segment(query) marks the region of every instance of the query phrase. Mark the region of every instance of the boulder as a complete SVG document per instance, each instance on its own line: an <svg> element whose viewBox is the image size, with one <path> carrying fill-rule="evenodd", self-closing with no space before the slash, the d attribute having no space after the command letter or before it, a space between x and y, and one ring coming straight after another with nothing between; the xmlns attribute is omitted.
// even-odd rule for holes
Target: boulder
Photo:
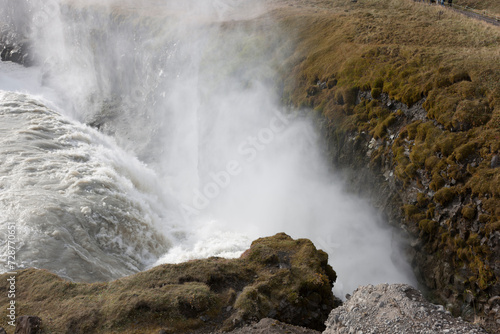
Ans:
<svg viewBox="0 0 500 334"><path fill-rule="evenodd" d="M39 317L33 316L21 316L17 318L15 334L36 334L41 333L41 327L42 321Z"/></svg>

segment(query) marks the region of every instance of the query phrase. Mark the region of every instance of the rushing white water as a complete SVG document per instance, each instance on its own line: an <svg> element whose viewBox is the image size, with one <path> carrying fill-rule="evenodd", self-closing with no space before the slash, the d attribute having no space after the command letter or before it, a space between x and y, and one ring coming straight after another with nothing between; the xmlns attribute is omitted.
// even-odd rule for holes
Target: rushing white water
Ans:
<svg viewBox="0 0 500 334"><path fill-rule="evenodd" d="M391 233L367 203L344 192L340 181L330 171L312 122L299 112L283 112L273 82L275 65L285 58L288 46L282 43L284 33L271 20L257 16L266 11L262 4L250 6L248 1L192 1L186 2L151 1L142 6L116 1L92 10L70 8L55 1L41 2L33 1L25 19L15 19L17 25L33 26L28 30L43 67L30 70L1 66L0 90L21 91L39 96L2 92L0 96L1 157L0 182L1 221L4 234L6 223L15 221L18 227L20 265L46 268L72 279L90 281L116 278L158 263L175 262L211 256L235 257L248 247L253 239L283 231L296 238L309 238L329 253L331 263L338 274L337 292L343 295L361 284L411 281L408 268L394 265L395 252ZM234 20L254 19L253 23L237 24ZM16 6L16 2L4 0L8 6ZM98 131L81 123L91 123ZM49 19L28 20L37 16Z"/></svg>

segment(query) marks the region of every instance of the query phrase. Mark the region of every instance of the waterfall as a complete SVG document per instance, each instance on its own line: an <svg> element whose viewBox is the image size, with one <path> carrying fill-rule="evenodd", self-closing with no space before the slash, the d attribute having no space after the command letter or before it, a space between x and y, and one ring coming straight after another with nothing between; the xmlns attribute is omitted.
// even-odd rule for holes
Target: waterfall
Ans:
<svg viewBox="0 0 500 334"><path fill-rule="evenodd" d="M343 182L331 169L314 124L307 110L289 110L281 105L277 70L293 49L287 32L268 16L265 2L220 0L162 1L96 1L85 4L69 1L31 1L22 9L16 1L3 0L5 5L2 15L13 29L21 29L30 39L38 60L29 79L16 80L26 69L0 67L0 73L12 73L1 84L0 112L2 131L0 180L2 227L15 220L19 227L21 266L45 268L74 280L93 281L117 278L158 264L213 256L236 257L256 238L283 231L295 238L308 238L329 253L331 263L339 277L335 292L342 295L362 284L388 282L412 282L408 266L395 265L393 259L399 256L393 245L392 233L370 204L343 191Z"/></svg>

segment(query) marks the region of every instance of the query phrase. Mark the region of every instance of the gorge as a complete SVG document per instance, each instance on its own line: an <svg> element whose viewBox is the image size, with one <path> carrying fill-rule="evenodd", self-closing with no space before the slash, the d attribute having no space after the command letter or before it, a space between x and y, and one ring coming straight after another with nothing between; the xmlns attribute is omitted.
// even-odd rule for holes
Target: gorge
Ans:
<svg viewBox="0 0 500 334"><path fill-rule="evenodd" d="M38 78L28 85L26 80L12 84L24 69L2 67L2 91L17 90L23 94L2 92L2 224L18 223L19 268L38 267L75 281L92 282L112 280L165 263L175 263L214 256L236 258L257 238L284 231L296 238L308 238L329 254L330 263L338 276L333 291L339 298L365 284L418 282L428 297L469 320L480 317L488 329L498 325L499 265L498 232L500 173L493 162L499 150L500 75L498 50L499 28L461 18L457 13L406 1L352 3L348 1L186 1L181 4L174 1L109 1L43 1L18 2L3 0L2 15L11 25L2 56L32 66L25 77Z"/></svg>

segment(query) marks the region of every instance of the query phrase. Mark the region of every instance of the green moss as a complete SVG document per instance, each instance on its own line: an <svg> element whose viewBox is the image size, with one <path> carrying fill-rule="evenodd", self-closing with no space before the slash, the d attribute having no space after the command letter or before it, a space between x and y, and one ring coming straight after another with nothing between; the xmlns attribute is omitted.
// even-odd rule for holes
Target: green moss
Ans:
<svg viewBox="0 0 500 334"><path fill-rule="evenodd" d="M480 236L476 233L471 233L468 238L466 243L470 246L478 246L480 243Z"/></svg>
<svg viewBox="0 0 500 334"><path fill-rule="evenodd" d="M432 180L429 185L429 188L434 191L438 191L439 190L446 184L444 178L438 173L433 173L432 178Z"/></svg>
<svg viewBox="0 0 500 334"><path fill-rule="evenodd" d="M496 221L496 222L487 223L485 227L485 233L488 235L490 235L496 232L500 232L500 221Z"/></svg>
<svg viewBox="0 0 500 334"><path fill-rule="evenodd" d="M424 220L420 220L419 225L419 229L424 232L428 234L434 234L437 230L439 226L439 223L435 221L427 219L422 219Z"/></svg>
<svg viewBox="0 0 500 334"><path fill-rule="evenodd" d="M449 76L446 75L446 73L444 73L437 76L436 77L434 81L434 88L436 89L445 88L451 85L452 83L452 82Z"/></svg>
<svg viewBox="0 0 500 334"><path fill-rule="evenodd" d="M378 121L376 126L372 132L373 137L379 139L384 137L387 133L387 128L392 125L395 121L396 120L395 116L391 114L389 115L386 110L385 110L381 108L377 108L373 110L372 116L373 118L375 113L377 117L381 117Z"/></svg>
<svg viewBox="0 0 500 334"><path fill-rule="evenodd" d="M413 216L418 213L419 213L419 209L416 206L408 204L403 206L403 210L405 214L406 217L409 218Z"/></svg>
<svg viewBox="0 0 500 334"><path fill-rule="evenodd" d="M419 167L423 167L426 159L430 154L430 150L426 149L424 145L420 144L414 147L410 153L409 157L412 162L413 163Z"/></svg>
<svg viewBox="0 0 500 334"><path fill-rule="evenodd" d="M500 96L497 55L491 46L499 44L500 35L495 31L470 25L466 27L455 20L443 18L438 24L425 15L407 14L424 11L428 14L434 9L405 2L396 3L405 11L384 11L371 2L365 6L353 8L333 19L330 12L320 20L310 20L317 33L311 34L310 25L303 23L302 38L310 35L314 42L299 44L304 52L298 73L322 73L326 78L331 72L338 81L337 89L352 87L373 91L375 97L380 92L387 93L392 98L409 105L425 96L424 108L430 121L413 121L401 111L396 114L398 124L406 124L393 141L392 152L394 173L404 188L411 184L424 190L430 177L430 187L436 194L427 204L424 195L417 197L417 205L405 207L405 214L412 234L419 225L425 229L437 214L443 217L442 205L447 205L459 194L464 200L476 195L483 201L482 209L488 214L481 216L480 228L486 231L486 227L498 221L499 193L500 186L498 173L489 167L492 155L500 149ZM463 236L458 221L473 216L468 207L459 218L454 216L436 230L439 237L428 247L444 256L461 248L461 258L476 262L468 271L475 271L474 276L470 276L472 284L491 285L485 265L489 261L480 248L470 251L458 241L457 230ZM386 116L379 110L384 108L377 99L342 111L337 119L327 119L332 124L341 124L344 129L368 133L384 141L392 127L384 124ZM392 160L387 151L377 150L371 157L370 167ZM390 22L387 18L399 14L406 23L402 30ZM363 21L364 15L376 7L381 18L370 17L369 25ZM294 86L301 95L307 84ZM440 33L444 29L458 32L447 36ZM314 49L314 61L306 56ZM464 263L450 263L452 269ZM444 188L447 183L454 184L454 188ZM415 21L408 20L408 15L415 15ZM365 33L357 34L358 29L364 29ZM470 43L478 43L477 47L470 47ZM384 34L376 29L387 29ZM348 115L354 109L354 118ZM426 173L420 176L424 166ZM300 21L309 15L303 14Z"/></svg>
<svg viewBox="0 0 500 334"><path fill-rule="evenodd" d="M455 158L457 162L463 162L473 154L476 152L476 143L472 142L471 143L467 143L455 149L454 154Z"/></svg>
<svg viewBox="0 0 500 334"><path fill-rule="evenodd" d="M384 82L382 78L379 77L373 82L372 87L375 88L382 90L383 88Z"/></svg>
<svg viewBox="0 0 500 334"><path fill-rule="evenodd" d="M481 195L489 194L496 197L500 197L500 168L493 169L487 168L482 168L476 171L469 169L469 170L473 175L466 184L472 191L474 194Z"/></svg>
<svg viewBox="0 0 500 334"><path fill-rule="evenodd" d="M454 150L458 145L456 136L450 135L448 136L442 136L439 141L436 142L434 150L437 152L439 152L444 156L448 156L453 153Z"/></svg>
<svg viewBox="0 0 500 334"><path fill-rule="evenodd" d="M468 100L463 100L458 103L457 108L451 120L451 125L455 128L461 130L467 130L477 126L481 126L487 124L491 118L492 111L486 101Z"/></svg>
<svg viewBox="0 0 500 334"><path fill-rule="evenodd" d="M475 206L468 205L470 206L464 206L461 211L462 215L465 219L472 220L473 220L476 214L476 210Z"/></svg>
<svg viewBox="0 0 500 334"><path fill-rule="evenodd" d="M416 175L418 168L418 166L413 163L411 163L407 165L405 169L405 174L410 178L414 178Z"/></svg>
<svg viewBox="0 0 500 334"><path fill-rule="evenodd" d="M479 222L483 223L481 224L485 224L487 223L491 220L491 216L487 214L480 214L478 218Z"/></svg>
<svg viewBox="0 0 500 334"><path fill-rule="evenodd" d="M419 192L417 195L417 199L418 207L421 208L427 207L428 203L429 203L429 199L427 197L425 193Z"/></svg>
<svg viewBox="0 0 500 334"><path fill-rule="evenodd" d="M443 206L445 206L453 200L456 194L456 192L455 188L450 188L446 187L437 191L434 196L435 201L436 201Z"/></svg>
<svg viewBox="0 0 500 334"><path fill-rule="evenodd" d="M426 219L433 219L435 215L435 205L431 203L428 207L428 210L426 212L426 216L425 214Z"/></svg>
<svg viewBox="0 0 500 334"><path fill-rule="evenodd" d="M436 167L440 160L437 156L433 155L432 155L425 157L425 163L424 163L426 171L431 171Z"/></svg>
<svg viewBox="0 0 500 334"><path fill-rule="evenodd" d="M341 92L343 99L344 104L349 105L347 106L352 106L356 105L357 96L359 89L355 87L350 87L348 88L343 88L341 91Z"/></svg>
<svg viewBox="0 0 500 334"><path fill-rule="evenodd" d="M416 138L417 133L417 129L418 127L421 123L421 121L416 121L406 126L408 127L406 127L408 134L408 139L413 140Z"/></svg>
<svg viewBox="0 0 500 334"><path fill-rule="evenodd" d="M405 205L402 207L405 214L406 219L414 222L418 222L423 219L425 218L425 214L421 212L417 206L408 204L409 205Z"/></svg>
<svg viewBox="0 0 500 334"><path fill-rule="evenodd" d="M427 134L428 132L432 132L435 128L434 124L431 122L425 122L423 123L419 123L417 127L415 139L421 142L425 142L426 140Z"/></svg>

